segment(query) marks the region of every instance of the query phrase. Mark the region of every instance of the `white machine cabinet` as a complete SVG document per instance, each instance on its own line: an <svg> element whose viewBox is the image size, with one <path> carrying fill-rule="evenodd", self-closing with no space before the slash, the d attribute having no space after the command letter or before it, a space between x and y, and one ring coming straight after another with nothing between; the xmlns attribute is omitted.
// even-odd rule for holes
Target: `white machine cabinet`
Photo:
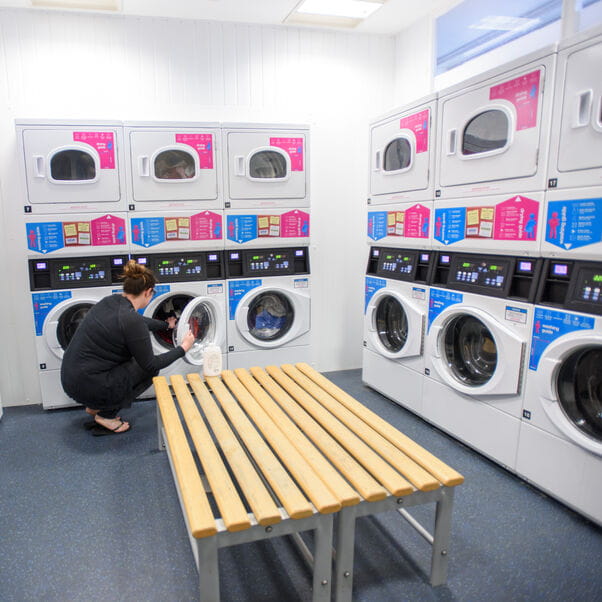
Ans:
<svg viewBox="0 0 602 602"><path fill-rule="evenodd" d="M370 127L371 160L370 171L370 192L369 205L412 200L431 200L434 186L434 120L436 113L436 94L419 100L376 121Z"/></svg>
<svg viewBox="0 0 602 602"><path fill-rule="evenodd" d="M554 112L553 114L548 182L549 188L566 188L582 186L602 185L602 80L599 75L602 64L602 28L597 28L588 32L584 32L562 44L559 50Z"/></svg>
<svg viewBox="0 0 602 602"><path fill-rule="evenodd" d="M549 47L541 51L447 89L439 94L437 125L438 129L437 174L436 197L453 198L493 192L514 193L545 189L550 117L551 113L555 59L555 47Z"/></svg>
<svg viewBox="0 0 602 602"><path fill-rule="evenodd" d="M144 208L151 206L157 208L158 204L176 205L180 206L182 201L196 201L198 207L211 208L222 208L222 201L219 197L220 158L217 151L221 132L217 124L182 124L126 123L124 130L128 150L130 195L133 203L145 203Z"/></svg>
<svg viewBox="0 0 602 602"><path fill-rule="evenodd" d="M303 126L266 125L252 126L225 125L222 132L225 148L226 208L285 207L304 207L309 205L308 174L309 161L308 150L309 129Z"/></svg>
<svg viewBox="0 0 602 602"><path fill-rule="evenodd" d="M122 126L111 122L70 122L22 120L16 123L18 140L23 154L28 202L30 206L26 212L47 214L58 213L64 214L92 211L124 210L125 206L123 171L121 167L122 153Z"/></svg>

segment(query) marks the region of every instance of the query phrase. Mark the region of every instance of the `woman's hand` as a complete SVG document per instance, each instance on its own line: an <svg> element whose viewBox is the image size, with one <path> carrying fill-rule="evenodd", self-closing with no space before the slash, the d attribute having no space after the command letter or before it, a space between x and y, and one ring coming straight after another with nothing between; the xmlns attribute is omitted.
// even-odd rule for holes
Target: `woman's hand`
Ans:
<svg viewBox="0 0 602 602"><path fill-rule="evenodd" d="M176 326L177 322L177 318L174 316L169 316L166 320L169 329L174 329Z"/></svg>
<svg viewBox="0 0 602 602"><path fill-rule="evenodd" d="M194 344L195 338L194 334L189 330L182 340L181 346L184 350L185 352L189 351L193 344Z"/></svg>

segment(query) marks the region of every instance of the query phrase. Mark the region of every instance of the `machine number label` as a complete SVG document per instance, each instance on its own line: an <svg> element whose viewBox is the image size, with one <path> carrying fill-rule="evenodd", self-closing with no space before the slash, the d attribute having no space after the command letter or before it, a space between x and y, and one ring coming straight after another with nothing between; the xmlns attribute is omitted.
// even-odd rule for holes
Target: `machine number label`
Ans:
<svg viewBox="0 0 602 602"><path fill-rule="evenodd" d="M505 319L512 322L526 324L527 322L527 310L523 308L514 307L510 306L506 306L505 311Z"/></svg>

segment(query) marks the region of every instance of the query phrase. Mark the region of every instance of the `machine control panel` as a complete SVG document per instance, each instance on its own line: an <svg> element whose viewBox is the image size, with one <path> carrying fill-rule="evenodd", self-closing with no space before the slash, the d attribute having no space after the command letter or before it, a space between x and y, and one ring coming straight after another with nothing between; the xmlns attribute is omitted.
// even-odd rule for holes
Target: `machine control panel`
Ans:
<svg viewBox="0 0 602 602"><path fill-rule="evenodd" d="M450 280L453 283L469 283L479 287L496 288L503 288L507 277L508 269L508 262L484 259L478 260L467 259L457 262L455 269Z"/></svg>
<svg viewBox="0 0 602 602"><path fill-rule="evenodd" d="M222 251L204 251L202 252L164 253L141 255L137 255L133 257L139 264L147 266L153 271L160 282L179 282L220 279L224 276Z"/></svg>
<svg viewBox="0 0 602 602"><path fill-rule="evenodd" d="M293 248L268 248L227 251L226 262L228 278L270 276L305 274L309 274L309 252L307 247L297 247Z"/></svg>
<svg viewBox="0 0 602 602"><path fill-rule="evenodd" d="M370 248L370 254L368 263L367 274L391 279L414 282L426 282L434 254L430 251L422 251L414 249L404 249L377 247Z"/></svg>

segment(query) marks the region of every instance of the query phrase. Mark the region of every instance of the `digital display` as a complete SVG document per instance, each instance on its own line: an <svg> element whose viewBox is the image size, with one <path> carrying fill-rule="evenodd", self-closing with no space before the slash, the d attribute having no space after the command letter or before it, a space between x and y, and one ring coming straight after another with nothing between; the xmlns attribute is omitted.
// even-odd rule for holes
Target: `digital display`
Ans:
<svg viewBox="0 0 602 602"><path fill-rule="evenodd" d="M141 265L146 265L147 263L147 258L145 257L140 257L137 259L137 263Z"/></svg>
<svg viewBox="0 0 602 602"><path fill-rule="evenodd" d="M409 276L414 273L415 259L415 255L402 251L397 252L393 250L386 250L380 257L378 271L384 276L396 274Z"/></svg>
<svg viewBox="0 0 602 602"><path fill-rule="evenodd" d="M289 272L293 267L288 255L288 251L284 250L273 250L269 251L262 251L250 254L247 258L247 266L250 272L262 272L266 271L275 272ZM295 254L297 255L298 251Z"/></svg>
<svg viewBox="0 0 602 602"><path fill-rule="evenodd" d="M533 270L533 265L531 261L519 261L518 270L519 272L526 273L531 273Z"/></svg>
<svg viewBox="0 0 602 602"><path fill-rule="evenodd" d="M579 301L592 303L598 305L602 305L602 270L593 268L588 269L580 269L574 298Z"/></svg>
<svg viewBox="0 0 602 602"><path fill-rule="evenodd" d="M508 269L508 263L498 259L490 261L478 259L464 258L457 261L455 267L455 271L452 275L451 282L471 284L476 286L496 289L500 289L504 286Z"/></svg>
<svg viewBox="0 0 602 602"><path fill-rule="evenodd" d="M116 266L122 266L123 264L123 258L113 258L113 265Z"/></svg>
<svg viewBox="0 0 602 602"><path fill-rule="evenodd" d="M230 261L231 260L238 261L240 258L240 253L236 252L233 252L229 254Z"/></svg>
<svg viewBox="0 0 602 602"><path fill-rule="evenodd" d="M305 253L303 249L299 249L295 251L295 256L298 257L304 257Z"/></svg>
<svg viewBox="0 0 602 602"><path fill-rule="evenodd" d="M83 260L78 260L74 262L66 262L61 264L57 264L54 269L59 282L89 282L101 280L105 280L107 273L106 266L100 264L98 260L91 261Z"/></svg>
<svg viewBox="0 0 602 602"><path fill-rule="evenodd" d="M378 258L380 254L380 249L373 249L372 252L372 257L374 258Z"/></svg>
<svg viewBox="0 0 602 602"><path fill-rule="evenodd" d="M192 257L164 257L159 261L156 269L158 274L160 277L169 276L186 276L201 275L203 272L202 257L198 256Z"/></svg>
<svg viewBox="0 0 602 602"><path fill-rule="evenodd" d="M553 264L552 269L552 274L556 276L567 276L568 274L568 264Z"/></svg>
<svg viewBox="0 0 602 602"><path fill-rule="evenodd" d="M47 263L45 262L37 262L36 265L36 269L39 270L46 270L47 268Z"/></svg>
<svg viewBox="0 0 602 602"><path fill-rule="evenodd" d="M217 254L209 254L207 257L207 261L212 262L217 262L219 259Z"/></svg>
<svg viewBox="0 0 602 602"><path fill-rule="evenodd" d="M439 259L439 263L442 265L446 265L450 264L450 256L448 255L441 255Z"/></svg>
<svg viewBox="0 0 602 602"><path fill-rule="evenodd" d="M420 256L420 261L424 263L428 263L430 259L430 254L428 253L422 253Z"/></svg>

